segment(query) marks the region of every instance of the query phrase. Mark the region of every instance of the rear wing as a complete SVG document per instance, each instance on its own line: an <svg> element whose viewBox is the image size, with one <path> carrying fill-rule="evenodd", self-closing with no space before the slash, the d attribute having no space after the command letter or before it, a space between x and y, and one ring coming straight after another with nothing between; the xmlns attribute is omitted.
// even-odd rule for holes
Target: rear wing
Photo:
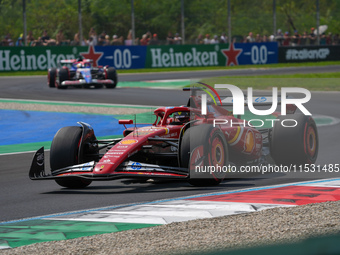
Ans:
<svg viewBox="0 0 340 255"><path fill-rule="evenodd" d="M77 59L66 59L64 60L60 60L60 63L63 64L71 64L77 62Z"/></svg>
<svg viewBox="0 0 340 255"><path fill-rule="evenodd" d="M210 94L210 98L208 95L207 98L207 105L215 105L223 107L233 106L233 97L229 96L219 96L219 98ZM272 106L274 101L272 96L260 95L258 96L253 96L251 102L254 107L259 106ZM192 96L195 97L199 97L199 96L196 91L202 91L202 88L198 87L186 87L182 89L184 90L182 91L192 91ZM287 104L286 107L286 113L289 114L294 114L297 109L297 106L293 104ZM248 106L248 99L245 95L244 100L244 106ZM281 97L277 97L277 106L281 105ZM191 105L190 100L189 101L188 105Z"/></svg>
<svg viewBox="0 0 340 255"><path fill-rule="evenodd" d="M252 104L254 107L259 106L272 106L273 104L273 97L269 96L254 96L256 97L252 97ZM222 104L222 106L233 106L233 98L231 97L223 97L225 98L221 98ZM293 104L287 104L286 107L286 113L289 114L294 114L297 109L297 106ZM278 97L277 100L277 104L278 106L281 105L281 97ZM248 106L248 99L246 96L244 100L244 105L247 106ZM206 102L209 104L211 104L214 102L210 101Z"/></svg>
<svg viewBox="0 0 340 255"><path fill-rule="evenodd" d="M260 106L271 106L273 102L273 97L263 96L259 96L255 97L252 97L252 102L255 107L255 105ZM233 104L233 98L231 97L221 97L222 105L223 106L232 106ZM245 104L246 107L248 104L248 98L246 97L244 98ZM281 103L281 99L279 96L277 102L279 106Z"/></svg>
<svg viewBox="0 0 340 255"><path fill-rule="evenodd" d="M89 63L93 63L93 60L91 59L85 59L81 60L75 59L63 59L65 60L60 60L60 63L63 64L71 64L77 62Z"/></svg>
<svg viewBox="0 0 340 255"><path fill-rule="evenodd" d="M88 63L93 63L93 60L91 59L85 59L81 62Z"/></svg>
<svg viewBox="0 0 340 255"><path fill-rule="evenodd" d="M257 97L253 97L252 100L253 105L262 106L271 106L273 102L273 97L267 96L255 96ZM233 97L225 96L227 97L220 96L221 102L222 102L222 106L232 106L233 104ZM192 95L195 96L197 96L197 91L203 91L202 88L198 87L186 87L182 89L184 90L182 91L192 91ZM215 102L219 102L219 97L218 99L215 95L212 99L211 97L209 98L208 96L208 104L211 104ZM244 97L245 105L246 107L248 104L248 98L246 97ZM278 104L281 104L281 99L282 98L278 97Z"/></svg>

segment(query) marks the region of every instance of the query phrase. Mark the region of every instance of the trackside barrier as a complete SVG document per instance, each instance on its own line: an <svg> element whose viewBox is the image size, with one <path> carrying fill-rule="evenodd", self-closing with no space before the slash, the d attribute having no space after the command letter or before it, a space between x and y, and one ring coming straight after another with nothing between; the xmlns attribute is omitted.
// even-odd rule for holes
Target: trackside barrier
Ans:
<svg viewBox="0 0 340 255"><path fill-rule="evenodd" d="M250 44L236 43L231 45L227 44L203 45L178 45L156 46L52 46L22 47L0 47L0 72L29 71L44 71L52 67L56 67L61 60L76 58L81 55L87 58L93 59L94 66L112 66L118 69L162 68L171 67L193 67L216 66L246 65L253 64L269 64L278 62L278 46L275 41L270 43L254 43Z"/></svg>
<svg viewBox="0 0 340 255"><path fill-rule="evenodd" d="M29 71L45 71L49 68L57 66L60 60L76 58L80 55L86 58L93 59L94 66L112 66L118 69L166 68L183 67L231 66L234 65L258 65L278 63L305 62L328 61L333 61L340 60L340 46L309 46L287 47L278 47L277 42L269 42L267 43L242 43L226 44L204 45L177 45L155 46L48 46L26 47L0 47L0 72Z"/></svg>
<svg viewBox="0 0 340 255"><path fill-rule="evenodd" d="M319 46L309 46L287 47L279 47L279 51L278 62L281 63L286 63L307 62L330 61L340 61L340 45L321 45Z"/></svg>
<svg viewBox="0 0 340 255"><path fill-rule="evenodd" d="M252 44L242 43L226 44L204 45L178 45L156 46L148 46L146 62L145 68L151 68L178 67L191 67L214 66L248 65L257 64L266 64L277 63L278 51L278 47L276 42L271 42L269 43L250 43Z"/></svg>
<svg viewBox="0 0 340 255"><path fill-rule="evenodd" d="M145 64L146 47L140 46L116 46L118 47L110 46L105 47L101 46L90 47L84 46L58 46L50 47L38 46L36 47L0 47L0 72L7 71L7 72L14 71L47 71L48 68L57 67L60 60L77 58L81 55L86 58L93 59L93 64L95 67L100 65L104 66L107 65L116 67L118 69L131 69L144 68Z"/></svg>

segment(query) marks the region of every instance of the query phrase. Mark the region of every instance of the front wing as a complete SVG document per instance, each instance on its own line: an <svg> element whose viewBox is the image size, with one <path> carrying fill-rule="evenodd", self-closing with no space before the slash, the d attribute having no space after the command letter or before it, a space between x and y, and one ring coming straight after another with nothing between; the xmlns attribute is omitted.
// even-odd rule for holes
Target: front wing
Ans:
<svg viewBox="0 0 340 255"><path fill-rule="evenodd" d="M114 81L109 79L99 80L101 79L92 79L91 83L87 83L85 79L81 79L77 80L67 80L62 82L61 85L64 86L78 85L95 84L114 84Z"/></svg>
<svg viewBox="0 0 340 255"><path fill-rule="evenodd" d="M45 174L44 151L44 147L41 147L34 155L29 173L29 177L31 180L62 179L73 179L78 178L82 179L103 181L104 180L112 180L126 178L134 178L138 179L153 178L182 179L186 179L189 178L188 169L184 168L148 164L132 161L127 161L123 163L111 174L98 174L92 173L97 162L93 161L67 167L53 171L53 174Z"/></svg>

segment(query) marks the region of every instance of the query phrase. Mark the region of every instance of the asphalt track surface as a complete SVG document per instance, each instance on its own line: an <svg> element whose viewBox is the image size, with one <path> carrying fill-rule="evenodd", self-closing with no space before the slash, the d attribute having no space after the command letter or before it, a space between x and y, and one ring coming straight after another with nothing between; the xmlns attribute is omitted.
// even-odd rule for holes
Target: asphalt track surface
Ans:
<svg viewBox="0 0 340 255"><path fill-rule="evenodd" d="M217 187L200 188L191 186L185 182L141 183L127 183L120 180L105 182L93 182L87 189L71 190L62 188L53 181L31 181L28 177L28 171L32 160L33 152L8 155L0 155L0 222L57 213L109 206L133 203L138 203L205 193L257 187L316 179L339 177L339 173L315 173L287 175L279 173L275 174L250 176L248 178L227 180ZM0 98L63 101L126 104L151 105L178 105L185 104L189 96L188 92L183 92L179 90L131 88L117 88L113 90L101 89L74 89L60 90L47 88L46 77L37 76L35 77L0 77ZM211 77L229 75L280 74L289 73L332 72L340 70L340 66L330 66L328 67L315 67L271 69L245 69L233 70L165 73L125 74L119 76L120 81L138 81L164 79L184 79ZM316 163L320 165L340 163L340 124L318 128L320 145L318 159ZM314 114L322 114L340 119L340 92L313 92L311 101L305 106ZM45 158L49 158L48 151Z"/></svg>
<svg viewBox="0 0 340 255"><path fill-rule="evenodd" d="M136 88L119 88L112 90L76 89L58 90L50 89L46 84L47 80L47 76L23 77L0 77L0 98L9 98L18 99L71 101L82 102L100 103L121 104L154 105L180 105L186 103L189 93L177 91L171 91L153 90L151 94L148 89ZM145 73L137 74L123 74L118 77L119 81L137 81L156 80L179 79L195 79L212 77L229 76L256 75L279 74L311 73L334 72L340 72L340 65L332 65L328 66L295 67L283 68L261 68L226 70L194 71L190 72L186 71L178 72Z"/></svg>

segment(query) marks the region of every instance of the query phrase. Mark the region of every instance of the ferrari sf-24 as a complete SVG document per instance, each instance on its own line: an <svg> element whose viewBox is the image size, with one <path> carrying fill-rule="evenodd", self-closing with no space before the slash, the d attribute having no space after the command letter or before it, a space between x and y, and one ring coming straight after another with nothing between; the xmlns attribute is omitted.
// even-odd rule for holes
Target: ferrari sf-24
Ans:
<svg viewBox="0 0 340 255"><path fill-rule="evenodd" d="M30 180L55 180L60 186L70 188L84 188L94 181L114 180L123 178L144 180L177 179L185 180L195 186L203 186L218 185L224 178L228 178L228 171L218 172L209 171L196 172L204 167L213 166L218 169L224 166L261 165L268 164L269 159L277 165L298 165L311 164L315 162L318 154L318 135L316 125L312 117L296 112L296 105L287 105L290 114L277 116L280 121L273 122L273 127L267 128L256 128L233 114L222 105L209 104L208 113L203 115L201 111L201 96L194 92L190 97L188 102L185 106L163 107L154 110L155 120L150 126L137 127L133 120L119 120L119 124L124 125L123 138L98 140L92 127L86 123L78 122L79 126L69 126L61 128L54 136L50 150L50 161L51 173L45 173L44 152L43 146L35 153L29 173ZM294 120L297 125L289 128L282 126L281 122L286 119ZM216 124L215 119L226 120L224 124Z"/></svg>

